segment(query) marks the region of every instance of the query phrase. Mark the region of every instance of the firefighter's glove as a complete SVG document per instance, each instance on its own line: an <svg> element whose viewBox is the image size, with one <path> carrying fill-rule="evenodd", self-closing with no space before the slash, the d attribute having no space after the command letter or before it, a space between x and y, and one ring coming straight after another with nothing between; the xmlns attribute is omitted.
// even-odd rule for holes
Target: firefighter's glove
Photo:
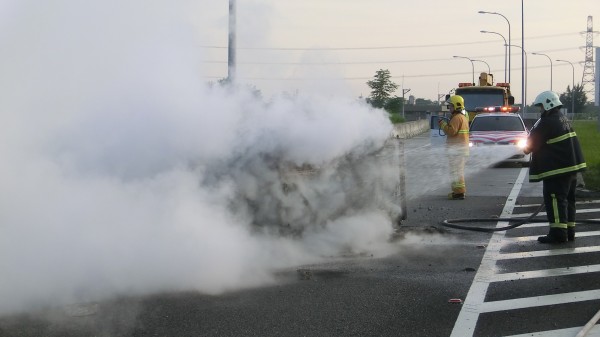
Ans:
<svg viewBox="0 0 600 337"><path fill-rule="evenodd" d="M438 122L440 129L442 129L446 128L448 124L445 120L441 119Z"/></svg>

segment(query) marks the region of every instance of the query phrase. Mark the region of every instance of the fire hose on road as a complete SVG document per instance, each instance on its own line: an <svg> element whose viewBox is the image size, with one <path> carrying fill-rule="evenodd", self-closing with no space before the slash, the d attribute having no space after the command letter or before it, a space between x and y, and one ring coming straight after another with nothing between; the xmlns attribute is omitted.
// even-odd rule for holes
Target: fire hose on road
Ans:
<svg viewBox="0 0 600 337"><path fill-rule="evenodd" d="M539 212L545 208L543 202L534 213L525 218L520 218L516 217L512 218L501 217L495 218L474 218L452 219L447 219L442 221L441 224L446 227L465 230L484 232L491 232L502 231L512 229L528 223L540 223L547 222L547 219L535 219ZM457 223L471 223L494 222L503 222L515 223L507 226L491 228L489 227L482 227L459 225ZM600 224L600 220L577 220L576 224Z"/></svg>

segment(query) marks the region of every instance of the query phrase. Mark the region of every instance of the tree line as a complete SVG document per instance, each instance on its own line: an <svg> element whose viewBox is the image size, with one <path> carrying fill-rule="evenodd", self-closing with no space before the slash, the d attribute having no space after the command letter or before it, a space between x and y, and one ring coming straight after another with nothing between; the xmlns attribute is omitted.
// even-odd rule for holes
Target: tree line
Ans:
<svg viewBox="0 0 600 337"><path fill-rule="evenodd" d="M381 69L375 72L373 79L365 83L371 88L370 96L365 99L370 105L376 108L381 108L392 114L399 114L404 103L403 98L394 95L395 91L399 88L398 84L394 83L391 79L390 71L386 69ZM587 113L594 109L593 105L588 100L582 84L577 84L572 87L567 86L566 91L559 94L560 99L568 113L573 113L573 104L572 106L573 96L575 101L574 108L575 113ZM417 99L416 104L435 104L431 100Z"/></svg>

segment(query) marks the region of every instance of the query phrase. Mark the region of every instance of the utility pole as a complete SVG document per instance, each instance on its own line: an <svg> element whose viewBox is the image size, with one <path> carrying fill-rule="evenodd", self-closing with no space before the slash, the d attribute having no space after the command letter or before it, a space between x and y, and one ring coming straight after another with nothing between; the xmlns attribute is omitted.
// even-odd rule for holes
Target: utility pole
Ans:
<svg viewBox="0 0 600 337"><path fill-rule="evenodd" d="M227 79L230 84L235 80L236 60L236 0L229 0L229 25L228 48L228 75Z"/></svg>
<svg viewBox="0 0 600 337"><path fill-rule="evenodd" d="M582 85L584 93L589 93L591 97L590 100L595 98L595 90L594 86L595 82L594 63L594 54L593 37L594 33L598 33L593 30L593 20L592 16L588 16L587 21L587 29L585 33L586 35L585 58L584 69L582 79Z"/></svg>
<svg viewBox="0 0 600 337"><path fill-rule="evenodd" d="M411 89L406 89L402 88L402 116L404 120L405 118L405 94L409 92L410 92Z"/></svg>
<svg viewBox="0 0 600 337"><path fill-rule="evenodd" d="M524 29L524 0L521 0L521 41L521 62L522 68L521 70L522 74L521 78L522 86L522 96L523 114L527 113L527 103L526 99L525 76L525 45L524 34L525 36ZM510 55L510 48L509 53ZM510 75L510 70L509 73Z"/></svg>

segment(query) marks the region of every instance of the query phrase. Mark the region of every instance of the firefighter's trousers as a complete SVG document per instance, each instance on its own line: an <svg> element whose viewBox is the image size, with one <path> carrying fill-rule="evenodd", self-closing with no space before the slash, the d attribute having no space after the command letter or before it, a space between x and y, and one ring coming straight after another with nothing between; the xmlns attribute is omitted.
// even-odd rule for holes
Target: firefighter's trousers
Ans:
<svg viewBox="0 0 600 337"><path fill-rule="evenodd" d="M553 178L543 179L543 194L545 206L550 227L563 228L574 228L575 224L576 208L575 203L576 175L575 173Z"/></svg>
<svg viewBox="0 0 600 337"><path fill-rule="evenodd" d="M467 157L459 154L449 155L449 167L451 174L451 188L453 194L462 194L466 193L466 185L464 176L464 172L465 164Z"/></svg>

